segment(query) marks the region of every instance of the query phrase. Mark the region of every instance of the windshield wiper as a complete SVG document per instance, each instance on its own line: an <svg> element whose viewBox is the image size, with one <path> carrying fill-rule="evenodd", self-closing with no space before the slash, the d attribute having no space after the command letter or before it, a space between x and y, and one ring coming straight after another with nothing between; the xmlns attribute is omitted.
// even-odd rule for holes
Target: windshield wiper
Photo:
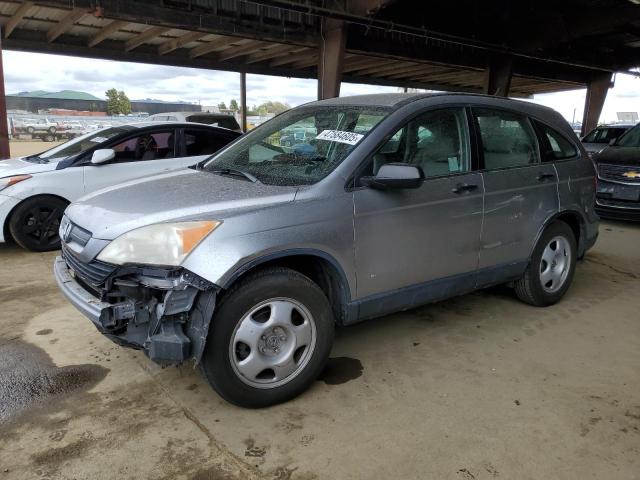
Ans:
<svg viewBox="0 0 640 480"><path fill-rule="evenodd" d="M212 169L208 171L213 172L211 173L227 176L243 177L253 183L257 182L258 180L256 177L249 173L245 172L241 170L230 168L220 168L218 169Z"/></svg>
<svg viewBox="0 0 640 480"><path fill-rule="evenodd" d="M39 155L41 154L35 154L23 157L23 159L31 162L43 164L49 163L49 159L41 158Z"/></svg>

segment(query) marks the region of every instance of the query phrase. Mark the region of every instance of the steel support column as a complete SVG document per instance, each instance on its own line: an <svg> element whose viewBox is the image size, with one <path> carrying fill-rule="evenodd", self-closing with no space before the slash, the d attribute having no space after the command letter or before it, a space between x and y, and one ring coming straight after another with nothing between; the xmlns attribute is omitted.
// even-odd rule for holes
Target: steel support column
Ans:
<svg viewBox="0 0 640 480"><path fill-rule="evenodd" d="M4 77L2 57L3 56L2 45L2 32L0 28L0 159L5 159L10 157L8 122L6 104L5 86Z"/></svg>
<svg viewBox="0 0 640 480"><path fill-rule="evenodd" d="M346 42L346 26L344 21L332 19L323 19L321 27L320 53L318 63L318 99L322 99L338 97L340 92L340 86L342 78L345 46Z"/></svg>
<svg viewBox="0 0 640 480"><path fill-rule="evenodd" d="M244 134L247 132L247 115L246 92L246 72L240 72L240 92L241 124L241 128Z"/></svg>
<svg viewBox="0 0 640 480"><path fill-rule="evenodd" d="M588 82L581 134L585 135L594 128L596 127L601 114L608 90L612 85L612 73L606 72L594 74Z"/></svg>
<svg viewBox="0 0 640 480"><path fill-rule="evenodd" d="M507 97L509 93L512 76L513 64L513 59L509 56L493 56L489 61L485 71L485 76L483 89L483 93L490 95Z"/></svg>

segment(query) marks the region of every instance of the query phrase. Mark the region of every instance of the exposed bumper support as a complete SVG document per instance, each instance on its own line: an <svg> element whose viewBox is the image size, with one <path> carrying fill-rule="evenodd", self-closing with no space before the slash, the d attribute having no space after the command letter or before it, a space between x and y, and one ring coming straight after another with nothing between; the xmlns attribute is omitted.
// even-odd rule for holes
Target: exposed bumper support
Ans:
<svg viewBox="0 0 640 480"><path fill-rule="evenodd" d="M214 310L217 290L201 279L195 279L190 272L181 278L188 278L188 283L180 280L170 284L164 284L165 288L153 290L157 296L147 295L150 287L142 283L126 281L126 290L133 294L116 303L103 302L82 286L75 278L62 257L56 257L54 264L54 274L59 287L68 300L95 325L99 331L119 345L142 350L154 361L161 364L180 363L191 358L198 364L204 350L209 326ZM206 286L210 288L197 288L193 285ZM142 279L146 284L148 279Z"/></svg>

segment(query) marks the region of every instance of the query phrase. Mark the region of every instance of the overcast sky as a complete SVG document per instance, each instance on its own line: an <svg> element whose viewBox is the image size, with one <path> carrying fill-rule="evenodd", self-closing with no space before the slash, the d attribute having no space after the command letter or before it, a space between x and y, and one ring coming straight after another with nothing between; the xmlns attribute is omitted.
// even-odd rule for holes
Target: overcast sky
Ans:
<svg viewBox="0 0 640 480"><path fill-rule="evenodd" d="M131 99L151 98L172 101L180 100L209 105L216 105L222 101L228 104L231 98L239 99L239 73L175 67L170 67L40 54L3 51L6 93L36 90L56 91L68 89L87 92L104 99L104 92L110 88L124 90ZM317 81L257 75L247 75L247 104L258 105L268 100L286 102L293 106L316 99ZM640 112L640 78L617 74L615 86L608 94L601 120L607 122L617 120L616 112ZM581 120L584 105L585 89L573 91L535 96L534 101L556 109L571 121L575 114L576 120ZM396 92L397 88L342 83L341 96L369 93Z"/></svg>

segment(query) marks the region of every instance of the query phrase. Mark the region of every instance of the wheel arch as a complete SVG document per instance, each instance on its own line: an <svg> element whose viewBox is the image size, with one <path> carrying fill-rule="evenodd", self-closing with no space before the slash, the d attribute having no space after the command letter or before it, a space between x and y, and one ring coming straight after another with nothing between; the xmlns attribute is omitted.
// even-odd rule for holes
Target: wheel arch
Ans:
<svg viewBox="0 0 640 480"><path fill-rule="evenodd" d="M585 221L582 215L577 210L565 210L556 213L547 219L539 230L531 247L529 258L533 255L533 252L542 235L549 225L556 221L562 221L570 227L575 237L578 254L579 259L584 253Z"/></svg>
<svg viewBox="0 0 640 480"><path fill-rule="evenodd" d="M5 240L9 239L14 240L12 235L10 231L9 224L12 217L16 210L27 201L32 199L37 198L49 197L64 201L68 204L72 203L67 199L59 195L53 194L36 194L23 199L11 209L4 219L3 232Z"/></svg>
<svg viewBox="0 0 640 480"><path fill-rule="evenodd" d="M345 271L337 260L331 255L321 250L301 248L281 251L261 256L244 264L233 273L221 287L225 290L229 289L232 285L247 275L267 267L279 266L292 269L306 276L316 283L325 294L331 304L336 322L340 324L347 323L350 316L351 289Z"/></svg>

